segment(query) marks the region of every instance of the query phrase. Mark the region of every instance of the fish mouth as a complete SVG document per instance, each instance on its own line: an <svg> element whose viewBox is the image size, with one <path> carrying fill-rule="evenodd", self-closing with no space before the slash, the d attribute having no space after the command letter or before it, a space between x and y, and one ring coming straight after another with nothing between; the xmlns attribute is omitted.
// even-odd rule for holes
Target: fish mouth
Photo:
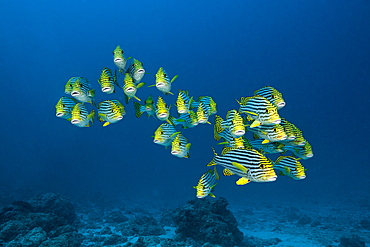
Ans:
<svg viewBox="0 0 370 247"><path fill-rule="evenodd" d="M271 182L276 181L277 177L278 176L271 176L273 177L269 177L266 181L267 182Z"/></svg>
<svg viewBox="0 0 370 247"><path fill-rule="evenodd" d="M245 134L245 131L243 130L238 130L234 132L234 135L239 137Z"/></svg>
<svg viewBox="0 0 370 247"><path fill-rule="evenodd" d="M296 145L300 146L304 146L306 143L306 141L301 141L303 142L300 142Z"/></svg>
<svg viewBox="0 0 370 247"><path fill-rule="evenodd" d="M157 144L161 143L161 141L157 139L154 139L153 142Z"/></svg>
<svg viewBox="0 0 370 247"><path fill-rule="evenodd" d="M183 114L187 113L187 110L185 109L181 110L178 111L179 114Z"/></svg>
<svg viewBox="0 0 370 247"><path fill-rule="evenodd" d="M70 122L73 124L77 124L80 123L80 120L76 119L74 119Z"/></svg>
<svg viewBox="0 0 370 247"><path fill-rule="evenodd" d="M307 158L311 158L315 155L311 154L306 155Z"/></svg>
<svg viewBox="0 0 370 247"><path fill-rule="evenodd" d="M168 114L164 113L159 114L158 117L157 115L158 119L163 119L168 118Z"/></svg>
<svg viewBox="0 0 370 247"><path fill-rule="evenodd" d="M145 72L145 70L143 69L139 69L137 72L137 73L142 74L146 73Z"/></svg>
<svg viewBox="0 0 370 247"><path fill-rule="evenodd" d="M117 120L118 121L124 119L122 118L124 117L120 116L116 118Z"/></svg>
<svg viewBox="0 0 370 247"><path fill-rule="evenodd" d="M277 108L281 108L285 106L287 104L285 102L281 102L277 104Z"/></svg>
<svg viewBox="0 0 370 247"><path fill-rule="evenodd" d="M162 82L160 82L156 84L156 87L164 87L166 85Z"/></svg>
<svg viewBox="0 0 370 247"><path fill-rule="evenodd" d="M291 140L295 140L296 137L294 136L290 136L286 139Z"/></svg>
<svg viewBox="0 0 370 247"><path fill-rule="evenodd" d="M112 91L112 88L110 87L104 87L103 89L102 87L102 92L106 93Z"/></svg>
<svg viewBox="0 0 370 247"><path fill-rule="evenodd" d="M121 58L115 58L114 60L115 64L117 62L123 62L123 59Z"/></svg>
<svg viewBox="0 0 370 247"><path fill-rule="evenodd" d="M272 122L274 124L280 124L281 123L281 119L278 119Z"/></svg>
<svg viewBox="0 0 370 247"><path fill-rule="evenodd" d="M305 179L307 177L304 175L297 177L300 179Z"/></svg>
<svg viewBox="0 0 370 247"><path fill-rule="evenodd" d="M179 153L179 152L175 150L170 152L172 153L170 154L174 155L178 155Z"/></svg>
<svg viewBox="0 0 370 247"><path fill-rule="evenodd" d="M56 117L60 117L64 116L64 113L58 113L57 112Z"/></svg>
<svg viewBox="0 0 370 247"><path fill-rule="evenodd" d="M128 87L126 90L127 93L130 93L135 92L135 88L133 87Z"/></svg>
<svg viewBox="0 0 370 247"><path fill-rule="evenodd" d="M287 139L287 135L283 135L285 136L278 136L279 140L286 140Z"/></svg>
<svg viewBox="0 0 370 247"><path fill-rule="evenodd" d="M77 91L72 91L71 94L71 96L78 96L81 94Z"/></svg>

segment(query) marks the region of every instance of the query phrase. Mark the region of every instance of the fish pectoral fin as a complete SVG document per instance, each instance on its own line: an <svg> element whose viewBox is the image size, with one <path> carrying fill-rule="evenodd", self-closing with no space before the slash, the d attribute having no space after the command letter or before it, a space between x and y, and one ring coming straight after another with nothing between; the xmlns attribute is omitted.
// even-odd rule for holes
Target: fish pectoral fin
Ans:
<svg viewBox="0 0 370 247"><path fill-rule="evenodd" d="M212 125L208 120L206 123Z"/></svg>
<svg viewBox="0 0 370 247"><path fill-rule="evenodd" d="M155 84L154 85L150 85L147 87L153 87L157 85Z"/></svg>
<svg viewBox="0 0 370 247"><path fill-rule="evenodd" d="M105 122L103 125L103 127L110 125L110 122Z"/></svg>
<svg viewBox="0 0 370 247"><path fill-rule="evenodd" d="M258 126L262 124L260 121L256 120L248 127L252 128Z"/></svg>
<svg viewBox="0 0 370 247"><path fill-rule="evenodd" d="M237 186L238 185L244 185L249 183L250 181L250 180L244 177L241 178L236 181Z"/></svg>
<svg viewBox="0 0 370 247"><path fill-rule="evenodd" d="M172 83L178 76L179 75L177 75L173 77L170 82Z"/></svg>
<svg viewBox="0 0 370 247"><path fill-rule="evenodd" d="M137 89L138 89L144 86L145 85L147 84L144 82L142 82L137 85Z"/></svg>
<svg viewBox="0 0 370 247"><path fill-rule="evenodd" d="M262 144L265 144L271 142L269 140L265 139L266 140L262 141Z"/></svg>
<svg viewBox="0 0 370 247"><path fill-rule="evenodd" d="M175 95L171 92L168 92L168 94Z"/></svg>
<svg viewBox="0 0 370 247"><path fill-rule="evenodd" d="M232 162L232 165L243 172L247 174L248 173L248 169L242 165L236 162Z"/></svg>
<svg viewBox="0 0 370 247"><path fill-rule="evenodd" d="M185 149L186 147L187 152L189 152L191 145L191 143L187 143L189 144L186 144Z"/></svg>
<svg viewBox="0 0 370 247"><path fill-rule="evenodd" d="M212 192L210 192L209 195L210 196L214 198L215 198L215 194L214 196Z"/></svg>
<svg viewBox="0 0 370 247"><path fill-rule="evenodd" d="M177 132L176 132L171 135L170 134L170 138L172 138L176 136L178 134L182 132L179 131Z"/></svg>
<svg viewBox="0 0 370 247"><path fill-rule="evenodd" d="M139 101L142 101L136 96L134 96L135 99Z"/></svg>

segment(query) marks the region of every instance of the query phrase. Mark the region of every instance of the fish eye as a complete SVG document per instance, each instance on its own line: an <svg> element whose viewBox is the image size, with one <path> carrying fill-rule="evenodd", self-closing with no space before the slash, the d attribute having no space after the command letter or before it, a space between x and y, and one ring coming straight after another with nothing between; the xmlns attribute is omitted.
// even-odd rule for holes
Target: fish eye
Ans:
<svg viewBox="0 0 370 247"><path fill-rule="evenodd" d="M65 104L62 104L63 109L65 106Z"/></svg>
<svg viewBox="0 0 370 247"><path fill-rule="evenodd" d="M266 109L266 113L269 113L269 109L267 107Z"/></svg>
<svg viewBox="0 0 370 247"><path fill-rule="evenodd" d="M121 54L123 54L123 50L121 50Z"/></svg>

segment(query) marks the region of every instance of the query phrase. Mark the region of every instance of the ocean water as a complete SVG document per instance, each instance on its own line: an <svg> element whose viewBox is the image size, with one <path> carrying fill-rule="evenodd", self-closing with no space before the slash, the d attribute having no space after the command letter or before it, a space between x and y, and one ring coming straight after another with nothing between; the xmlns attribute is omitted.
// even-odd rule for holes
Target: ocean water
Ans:
<svg viewBox="0 0 370 247"><path fill-rule="evenodd" d="M162 146L154 144L152 136L161 122L143 115L139 120L135 117L133 103L125 104L126 114L121 122L105 127L95 119L94 126L89 128L79 128L55 116L55 105L64 94L64 85L73 76L87 77L96 91L96 102L115 98L124 103L124 93L117 89L115 95L107 95L101 92L97 81L104 66L115 70L112 52L119 43L127 56L132 56L142 62L147 73L142 80L149 85L155 84L155 72L163 66L170 76L180 75L172 84L173 95L165 96L154 87L138 89L137 95L143 102L151 93L155 100L160 94L171 107L171 113L176 116L174 103L179 89L186 90L194 97L209 95L216 101L218 113L224 119L228 110L240 108L235 99L253 95L254 91L265 86L272 86L282 93L287 106L279 111L280 115L299 127L313 148L314 157L301 162L306 169L306 179L298 182L283 176L270 183L253 183L237 187L235 177L221 177L213 192L218 197L224 197L232 204L248 205L252 202L266 201L277 204L281 202L336 201L370 197L369 139L370 71L370 3L366 1L287 0L283 1L188 1L182 0L164 1L4 1L0 2L1 38L1 80L0 101L1 105L0 184L2 192L17 193L21 188L37 192L56 192L71 198L89 199L98 196L112 202L119 199L134 201L149 205L177 206L196 196L192 186L196 185L201 175L210 168L206 166L213 158L212 146L220 154L222 147L213 139L213 126L206 124L184 130L178 127L191 144L189 159L178 159ZM90 105L86 105L89 111L94 108ZM271 154L273 161L278 157ZM209 120L214 123L214 115Z"/></svg>

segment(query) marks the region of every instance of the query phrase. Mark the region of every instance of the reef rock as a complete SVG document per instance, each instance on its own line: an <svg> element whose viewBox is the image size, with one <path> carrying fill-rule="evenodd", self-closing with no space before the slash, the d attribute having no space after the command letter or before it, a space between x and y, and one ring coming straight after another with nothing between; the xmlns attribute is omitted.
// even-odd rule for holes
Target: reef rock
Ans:
<svg viewBox="0 0 370 247"><path fill-rule="evenodd" d="M181 239L191 238L203 244L207 242L227 247L232 247L241 243L243 239L243 234L237 227L237 222L231 211L227 210L228 203L225 198L220 197L216 201L205 199L195 199L188 201L185 205L174 210L173 220L178 227L176 231Z"/></svg>

